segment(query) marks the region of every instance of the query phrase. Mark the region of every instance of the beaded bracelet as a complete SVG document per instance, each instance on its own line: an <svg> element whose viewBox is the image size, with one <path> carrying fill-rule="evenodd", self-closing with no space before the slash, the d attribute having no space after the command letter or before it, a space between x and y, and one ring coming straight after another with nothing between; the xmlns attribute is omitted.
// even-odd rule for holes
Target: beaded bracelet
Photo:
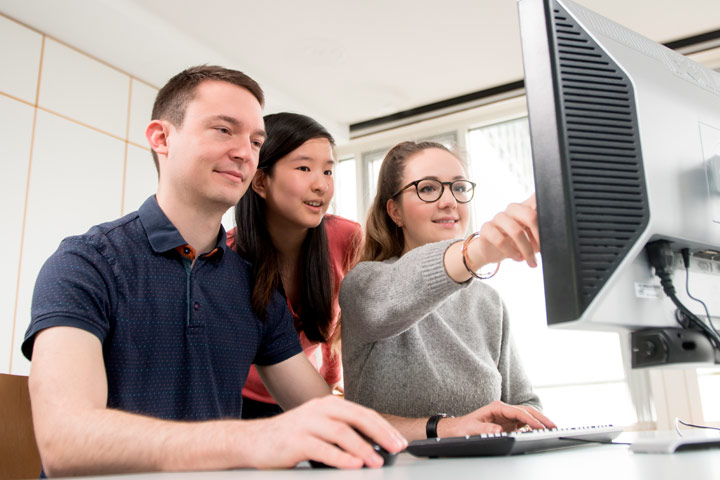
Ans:
<svg viewBox="0 0 720 480"><path fill-rule="evenodd" d="M499 261L496 265L495 269L490 273L479 274L474 271L469 265L468 252L468 248L471 241L480 236L480 232L474 232L463 242L462 251L462 255L463 263L468 272L474 277L483 280L488 279L492 277L498 272L500 264Z"/></svg>

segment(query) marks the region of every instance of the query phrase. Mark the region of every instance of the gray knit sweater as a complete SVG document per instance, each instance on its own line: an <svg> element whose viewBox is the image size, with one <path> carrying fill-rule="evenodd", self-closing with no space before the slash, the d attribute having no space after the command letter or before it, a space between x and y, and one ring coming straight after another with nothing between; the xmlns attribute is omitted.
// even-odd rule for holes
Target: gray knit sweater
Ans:
<svg viewBox="0 0 720 480"><path fill-rule="evenodd" d="M422 417L442 412L454 415L464 415L497 399L512 404L540 406L539 398L534 394L510 337L507 311L497 292L483 282L474 280L459 285L447 275L443 262L444 251L455 241L443 241L416 248L401 257L379 262L361 262L344 278L339 299L342 315L342 353L346 398L385 413L408 417Z"/></svg>

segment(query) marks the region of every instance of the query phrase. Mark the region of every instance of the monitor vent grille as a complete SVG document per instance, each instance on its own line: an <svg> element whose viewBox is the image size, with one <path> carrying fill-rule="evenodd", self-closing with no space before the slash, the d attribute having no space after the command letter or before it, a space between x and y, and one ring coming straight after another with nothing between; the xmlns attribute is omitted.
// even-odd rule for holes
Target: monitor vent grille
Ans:
<svg viewBox="0 0 720 480"><path fill-rule="evenodd" d="M575 223L575 259L580 277L577 281L585 307L589 304L645 228L649 218L640 145L632 84L627 76L578 24L559 7L554 10L555 67L558 73L564 146L560 145L564 155L565 173L570 179L571 221Z"/></svg>

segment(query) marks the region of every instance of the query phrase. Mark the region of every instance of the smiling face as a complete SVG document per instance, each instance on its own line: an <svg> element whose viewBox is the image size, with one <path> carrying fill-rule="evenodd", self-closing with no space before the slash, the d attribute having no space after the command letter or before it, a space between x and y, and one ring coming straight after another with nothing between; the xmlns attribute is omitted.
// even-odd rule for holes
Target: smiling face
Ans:
<svg viewBox="0 0 720 480"><path fill-rule="evenodd" d="M387 211L393 221L401 227L404 237L403 254L417 247L430 243L465 236L470 211L468 203L458 203L446 185L440 200L430 203L424 202L418 197L415 187L409 187L387 202ZM429 178L445 182L449 182L467 178L464 167L458 158L446 151L436 148L430 148L421 151L411 157L405 162L401 187L417 180Z"/></svg>
<svg viewBox="0 0 720 480"><path fill-rule="evenodd" d="M224 211L237 203L250 184L257 168L259 150L265 138L264 126L260 103L248 90L226 82L210 80L199 83L194 92L194 97L187 105L182 125L178 127L167 121L162 122L166 132L164 150L158 151L160 159L160 177L159 194L169 195L186 205L203 208L210 208Z"/></svg>
<svg viewBox="0 0 720 480"><path fill-rule="evenodd" d="M317 228L328 208L334 192L333 170L335 165L333 147L327 138L314 138L307 141L297 148L277 161L268 173L258 172L253 183L253 190L265 200L266 208L265 212L268 224L297 229Z"/></svg>

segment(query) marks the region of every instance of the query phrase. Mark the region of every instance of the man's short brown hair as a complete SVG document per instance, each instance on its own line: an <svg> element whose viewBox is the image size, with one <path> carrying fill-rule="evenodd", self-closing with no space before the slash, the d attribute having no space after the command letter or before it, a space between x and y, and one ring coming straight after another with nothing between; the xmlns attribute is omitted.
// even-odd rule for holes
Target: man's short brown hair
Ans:
<svg viewBox="0 0 720 480"><path fill-rule="evenodd" d="M242 72L218 66L201 65L189 68L172 77L158 93L152 111L152 120L165 120L170 122L178 128L182 126L187 105L194 99L196 87L204 81L210 80L221 81L236 85L249 91L258 101L260 105L264 107L264 92L257 82ZM158 158L156 152L152 150L152 157L159 172Z"/></svg>

